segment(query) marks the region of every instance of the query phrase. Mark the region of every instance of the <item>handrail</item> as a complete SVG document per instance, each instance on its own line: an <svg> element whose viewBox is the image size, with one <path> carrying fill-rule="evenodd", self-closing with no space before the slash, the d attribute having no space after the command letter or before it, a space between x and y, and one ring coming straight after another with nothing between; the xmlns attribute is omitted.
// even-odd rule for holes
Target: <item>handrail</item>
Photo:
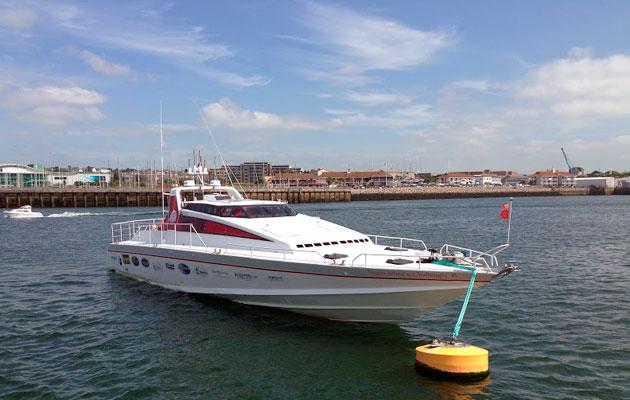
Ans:
<svg viewBox="0 0 630 400"><path fill-rule="evenodd" d="M378 244L378 239L381 238L381 239L398 240L399 242L399 247L404 248L404 242L406 241L414 243L419 243L423 246L424 250L428 250L428 248L425 243L425 242L419 239L406 238L400 237L386 236L382 235L368 234L367 236L371 238L374 238L374 244Z"/></svg>
<svg viewBox="0 0 630 400"><path fill-rule="evenodd" d="M489 258L490 262L489 268L494 267L498 267L499 265L496 254L509 246L506 244L498 246L486 252L460 246L449 244L444 244L440 249L439 254L443 256L450 252L452 248L453 249L465 251L469 252L468 257L474 262L479 260L483 260L487 262L486 257Z"/></svg>
<svg viewBox="0 0 630 400"><path fill-rule="evenodd" d="M251 256L257 256L254 252L266 252L268 257L271 254L277 254L284 260L290 259L298 261L311 262L314 258L318 261L327 261L320 251L303 249L281 248L231 243L223 244L219 247L207 245L192 223L183 223L165 222L161 219L143 219L111 223L112 243L119 243L136 238L152 246L168 246L172 245L178 246L178 232L188 232L187 244L191 249L198 244L206 252L238 254L242 250L249 251ZM477 267L491 269L499 266L496 254L506 249L510 244L499 245L485 252L450 244L444 244L436 255L441 259L445 259L452 250L459 250L468 253L465 257ZM366 235L374 240L374 244L378 246L378 240L397 240L400 247L410 250L421 251L421 249L404 247L405 242L420 244L426 252L428 249L424 241L417 239L377 235ZM395 254L373 253L366 252L355 255L347 266L355 266L360 257L364 258L364 266L368 265L367 261L368 257L391 257L397 255ZM423 256L418 254L410 255L398 254L398 256L420 260ZM307 254L314 257L305 258L293 257L288 258L289 255ZM164 232L173 232L173 235L165 235ZM159 231L159 239L155 236ZM193 244L194 240L197 244Z"/></svg>
<svg viewBox="0 0 630 400"><path fill-rule="evenodd" d="M259 251L275 253L282 253L285 260L287 254L299 253L304 254L315 255L319 258L326 260L323 255L319 252L314 250L292 249L287 249L270 247L260 246L254 246L239 244L232 243L228 243L225 245L230 247L228 248L221 248L223 252L227 253L233 248L241 248L249 251L253 256L253 251Z"/></svg>

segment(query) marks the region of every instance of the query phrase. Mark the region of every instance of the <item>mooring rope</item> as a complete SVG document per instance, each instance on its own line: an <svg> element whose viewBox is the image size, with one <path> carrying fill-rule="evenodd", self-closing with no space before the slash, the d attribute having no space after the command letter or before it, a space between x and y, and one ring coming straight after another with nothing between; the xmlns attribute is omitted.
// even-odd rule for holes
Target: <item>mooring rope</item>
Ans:
<svg viewBox="0 0 630 400"><path fill-rule="evenodd" d="M461 326L467 307L472 291L474 283L475 278L477 273L477 269L475 267L471 267L467 266L457 265L457 268L468 270L472 272L467 291L458 319L454 327L453 332L453 340L456 340L460 330Z"/></svg>

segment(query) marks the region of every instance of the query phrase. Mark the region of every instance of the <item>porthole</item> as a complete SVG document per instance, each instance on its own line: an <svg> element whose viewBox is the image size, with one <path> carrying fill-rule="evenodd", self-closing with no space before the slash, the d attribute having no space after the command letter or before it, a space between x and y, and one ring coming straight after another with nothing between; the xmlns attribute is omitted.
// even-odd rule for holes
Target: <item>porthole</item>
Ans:
<svg viewBox="0 0 630 400"><path fill-rule="evenodd" d="M149 267L150 265L149 261L145 258L142 258L141 260L141 264L145 267Z"/></svg>
<svg viewBox="0 0 630 400"><path fill-rule="evenodd" d="M135 256L133 256L131 260L132 260L132 264L136 266L139 266L139 259Z"/></svg>
<svg viewBox="0 0 630 400"><path fill-rule="evenodd" d="M180 263L178 266L179 271L186 275L190 274L191 270L190 269L186 264Z"/></svg>

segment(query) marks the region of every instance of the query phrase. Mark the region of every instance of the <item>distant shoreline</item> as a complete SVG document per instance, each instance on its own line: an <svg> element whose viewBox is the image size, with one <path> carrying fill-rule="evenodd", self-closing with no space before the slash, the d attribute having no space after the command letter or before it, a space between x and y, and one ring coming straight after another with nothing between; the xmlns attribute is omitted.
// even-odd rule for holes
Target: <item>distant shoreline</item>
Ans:
<svg viewBox="0 0 630 400"><path fill-rule="evenodd" d="M352 201L359 201L398 200L434 199L471 198L496 197L515 197L538 196L572 196L587 195L591 194L588 188L557 188L535 187L415 187L411 188L364 189L354 189L351 191Z"/></svg>

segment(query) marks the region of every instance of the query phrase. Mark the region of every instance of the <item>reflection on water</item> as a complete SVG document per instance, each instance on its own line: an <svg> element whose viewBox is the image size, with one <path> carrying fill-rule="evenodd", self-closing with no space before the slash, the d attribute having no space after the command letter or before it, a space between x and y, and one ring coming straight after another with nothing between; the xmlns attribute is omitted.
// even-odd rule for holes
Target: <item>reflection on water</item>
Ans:
<svg viewBox="0 0 630 400"><path fill-rule="evenodd" d="M419 375L417 381L418 386L428 389L433 393L428 397L418 397L421 399L432 399L455 400L470 400L476 395L482 394L485 392L485 388L491 383L491 377L487 377L480 381L476 382L464 383L444 381L433 380Z"/></svg>

